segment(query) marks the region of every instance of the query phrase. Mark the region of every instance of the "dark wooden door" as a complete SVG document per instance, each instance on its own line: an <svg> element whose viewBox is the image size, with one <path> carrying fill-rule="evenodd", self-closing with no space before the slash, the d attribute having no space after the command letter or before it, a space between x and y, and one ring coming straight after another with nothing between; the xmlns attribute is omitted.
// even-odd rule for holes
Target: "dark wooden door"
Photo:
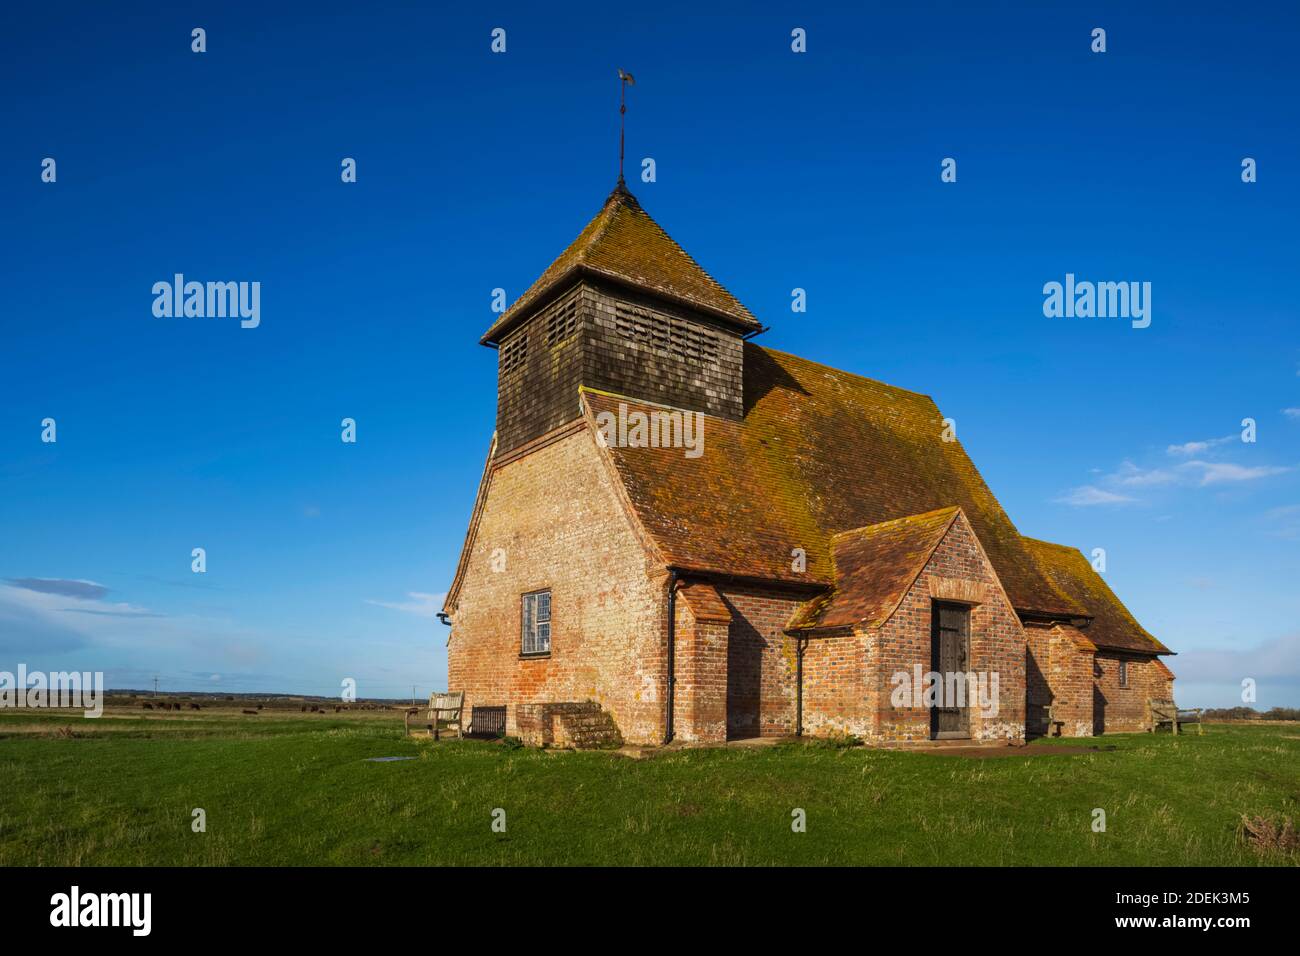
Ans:
<svg viewBox="0 0 1300 956"><path fill-rule="evenodd" d="M964 677L960 678L962 696L959 707L951 692L958 682L951 675L964 674L967 668L969 633L969 609L964 606L936 603L932 607L932 670L939 674L944 685L939 705L931 711L931 730L933 739L969 738L969 701L965 699L966 684Z"/></svg>

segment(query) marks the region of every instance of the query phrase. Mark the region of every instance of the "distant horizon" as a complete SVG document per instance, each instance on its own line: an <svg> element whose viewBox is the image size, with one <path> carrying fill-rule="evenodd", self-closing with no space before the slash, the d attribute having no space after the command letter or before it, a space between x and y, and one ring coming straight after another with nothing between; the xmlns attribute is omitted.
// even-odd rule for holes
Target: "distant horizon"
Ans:
<svg viewBox="0 0 1300 956"><path fill-rule="evenodd" d="M342 703L377 702L395 702L410 701L410 695L403 697L357 697L355 701L341 701L338 695L327 695L292 692L246 692L226 690L222 691L192 690L188 689L172 690L140 688L114 688L106 687L103 692L107 695L111 694L154 695L158 696L184 694L207 697L223 697L310 698L324 700L338 700ZM431 691L427 694L417 696L416 700L427 699L429 694L444 692L446 688Z"/></svg>

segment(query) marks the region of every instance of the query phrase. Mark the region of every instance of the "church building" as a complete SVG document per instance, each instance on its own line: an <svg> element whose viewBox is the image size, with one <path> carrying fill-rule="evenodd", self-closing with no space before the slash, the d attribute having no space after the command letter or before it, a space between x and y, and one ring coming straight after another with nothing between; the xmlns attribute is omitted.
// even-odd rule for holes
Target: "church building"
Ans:
<svg viewBox="0 0 1300 956"><path fill-rule="evenodd" d="M874 743L953 739L1018 741L1047 732L1076 736L1144 729L1150 699L1172 699L1174 676L1159 658L1173 653L1138 623L1078 549L1022 536L1005 512L929 397L758 345L761 322L664 232L620 181L597 216L480 339L499 353L496 425L456 573L445 602L450 691L463 691L470 730L501 730L537 745L598 746L614 743L719 742L742 737L852 734Z"/></svg>

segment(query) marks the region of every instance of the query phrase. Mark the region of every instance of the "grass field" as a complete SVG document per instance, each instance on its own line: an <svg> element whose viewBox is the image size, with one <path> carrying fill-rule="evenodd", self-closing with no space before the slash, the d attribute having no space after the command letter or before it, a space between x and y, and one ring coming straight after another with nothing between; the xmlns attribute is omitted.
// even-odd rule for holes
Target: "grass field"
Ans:
<svg viewBox="0 0 1300 956"><path fill-rule="evenodd" d="M773 747L675 751L636 761L616 754L513 750L497 742L406 740L397 714L218 713L150 715L111 709L98 721L52 711L0 711L0 865L673 864L1296 865L1295 852L1254 850L1241 831L1242 814L1300 820L1300 726L1209 725L1204 736L1135 735L1069 742L1072 754L976 758L791 743ZM791 832L794 808L806 810L807 832ZM1092 832L1094 807L1106 810L1106 833ZM193 808L206 811L206 833L191 830ZM493 810L505 810L506 833L492 832ZM379 764L366 758L408 755L412 760Z"/></svg>

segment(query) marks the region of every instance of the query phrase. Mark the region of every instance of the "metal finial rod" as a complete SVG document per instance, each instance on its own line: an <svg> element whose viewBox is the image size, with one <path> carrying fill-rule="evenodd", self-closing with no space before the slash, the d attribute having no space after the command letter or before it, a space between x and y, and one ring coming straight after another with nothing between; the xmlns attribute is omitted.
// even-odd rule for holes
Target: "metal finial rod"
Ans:
<svg viewBox="0 0 1300 956"><path fill-rule="evenodd" d="M619 174L618 181L619 185L624 185L625 121L626 108L625 95L627 85L636 85L633 76L619 68L618 73L620 81L620 133L619 156Z"/></svg>

